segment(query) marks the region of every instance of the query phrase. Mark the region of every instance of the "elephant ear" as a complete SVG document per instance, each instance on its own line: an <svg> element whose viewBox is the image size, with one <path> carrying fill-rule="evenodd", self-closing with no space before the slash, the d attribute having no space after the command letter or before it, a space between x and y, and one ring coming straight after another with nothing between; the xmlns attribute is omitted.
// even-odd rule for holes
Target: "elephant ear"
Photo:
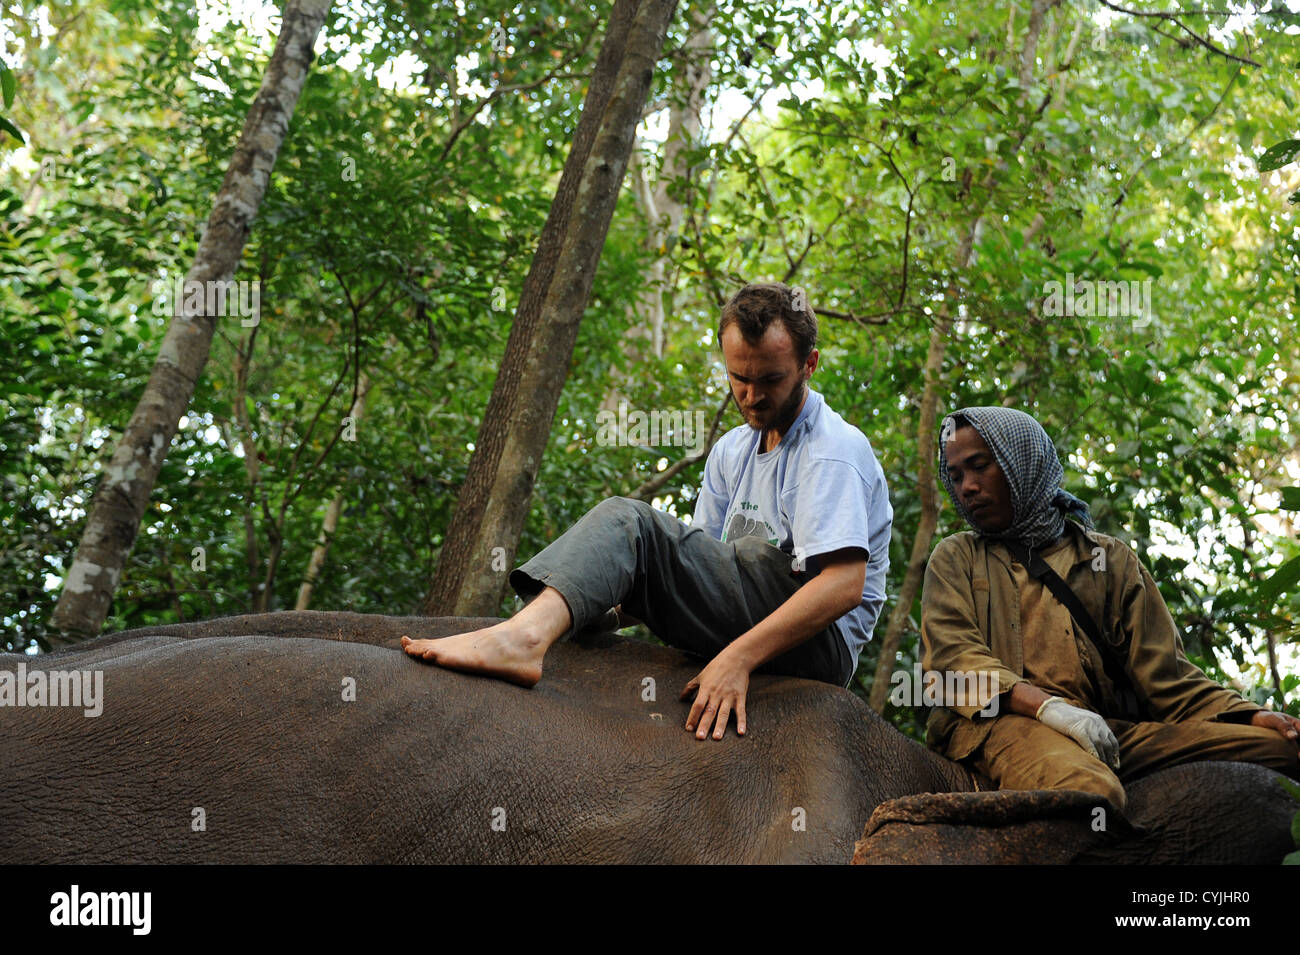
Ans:
<svg viewBox="0 0 1300 955"><path fill-rule="evenodd" d="M1101 796L1077 791L1006 791L922 794L890 800L877 807L855 847L854 864L1067 864L1080 861L1086 853L1107 845L1130 840L1142 831Z"/></svg>

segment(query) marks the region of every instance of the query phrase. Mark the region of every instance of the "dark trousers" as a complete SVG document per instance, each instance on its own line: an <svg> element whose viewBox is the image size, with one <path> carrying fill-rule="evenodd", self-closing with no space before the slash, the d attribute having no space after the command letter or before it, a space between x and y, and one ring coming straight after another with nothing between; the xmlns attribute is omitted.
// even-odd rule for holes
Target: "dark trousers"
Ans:
<svg viewBox="0 0 1300 955"><path fill-rule="evenodd" d="M790 555L759 538L747 537L724 543L641 501L615 497L601 502L546 548L510 574L510 585L526 600L550 585L564 597L574 620L569 635L597 624L616 604L641 621L665 643L709 659L780 607L807 579L792 570ZM841 636L830 626L759 668L758 672L798 676L846 687L856 667Z"/></svg>

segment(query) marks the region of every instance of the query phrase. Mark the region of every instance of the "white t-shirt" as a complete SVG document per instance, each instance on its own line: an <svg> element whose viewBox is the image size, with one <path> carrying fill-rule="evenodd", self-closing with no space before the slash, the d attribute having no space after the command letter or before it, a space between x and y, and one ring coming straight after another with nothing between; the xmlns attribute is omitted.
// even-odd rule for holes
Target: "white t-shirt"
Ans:
<svg viewBox="0 0 1300 955"><path fill-rule="evenodd" d="M822 395L810 388L802 410L777 447L767 453L760 450L761 431L745 423L731 430L717 442L709 454L692 522L717 539L730 542L754 534L803 562L810 579L820 571L816 556L847 547L861 547L868 555L862 598L858 606L832 623L844 639L855 664L860 650L870 640L884 600L893 513L883 472L865 435L826 405Z"/></svg>

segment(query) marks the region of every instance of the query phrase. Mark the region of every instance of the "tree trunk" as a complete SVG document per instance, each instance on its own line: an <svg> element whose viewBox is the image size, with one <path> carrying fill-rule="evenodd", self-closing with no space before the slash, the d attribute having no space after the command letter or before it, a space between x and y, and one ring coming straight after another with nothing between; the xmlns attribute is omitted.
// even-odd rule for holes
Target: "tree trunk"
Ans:
<svg viewBox="0 0 1300 955"><path fill-rule="evenodd" d="M203 304L193 303L188 296L175 296L172 318L145 389L92 500L83 535L51 620L59 634L50 640L56 645L72 643L98 633L107 614L158 474L207 359L218 316L207 314L207 293ZM251 108L186 280L210 291L233 277L313 57L313 46L329 8L329 0L291 0L283 14L281 32L260 89Z"/></svg>
<svg viewBox="0 0 1300 955"><path fill-rule="evenodd" d="M266 492L262 483L259 451L253 438L253 428L248 414L247 399L247 385L258 328L254 327L250 331L243 344L235 347L235 369L232 408L247 479L244 495L245 510L243 515L246 549L246 560L250 613L258 607L260 568L259 547L255 514L259 505L259 496L264 501ZM228 448L234 449L228 432L223 431Z"/></svg>
<svg viewBox="0 0 1300 955"><path fill-rule="evenodd" d="M890 616L881 647L869 703L878 712L883 713L890 685L890 680L902 635L921 585L937 521L939 503L935 465L936 453L935 425L940 388L943 383L942 365L952 327L950 299L946 299L931 333L924 374L924 383L917 437L918 464L916 489L921 505L920 519L897 602ZM968 258L970 245L967 241L964 246Z"/></svg>
<svg viewBox="0 0 1300 955"><path fill-rule="evenodd" d="M618 0L614 7L568 160L521 295L517 313L459 499L423 609L430 615L492 616L498 612L507 576L499 568L511 566L551 426L635 136L676 0Z"/></svg>
<svg viewBox="0 0 1300 955"><path fill-rule="evenodd" d="M344 499L344 493L341 489L330 502L323 521L321 534L310 556L307 570L301 585L294 609L299 610L309 609L316 582L325 562L330 547L338 526ZM361 372L358 386L358 394L349 414L355 426L363 414L367 396L371 383L367 373Z"/></svg>
<svg viewBox="0 0 1300 955"><path fill-rule="evenodd" d="M640 156L639 144L634 148L630 166L634 197L647 225L645 247L656 256L647 271L646 282L641 292L629 301L623 348L623 367L632 368L645 361L647 348L655 358L663 358L665 313L664 298L669 293L667 267L670 240L677 235L684 213L683 199L670 193L670 185L690 172L685 160L686 151L698 145L703 99L712 77L713 34L709 24L714 12L713 3L690 12L691 34L680 49L680 59L675 63L667 134L663 146L663 159L657 179L652 186L648 168ZM610 383L600 409L616 412L624 397L622 390L630 377L617 365L611 367Z"/></svg>
<svg viewBox="0 0 1300 955"><path fill-rule="evenodd" d="M922 584L937 522L939 498L936 469L937 449L935 429L942 376L942 365L952 327L952 305L960 294L959 282L955 277L948 285L943 306L932 329L927 356L917 438L918 467L916 492L921 504L921 515L898 600L890 616L880 651L869 700L871 707L879 713L884 712L901 637ZM986 175L980 185L983 198L959 246L954 274L959 278L971 266L973 252L981 230L983 215L996 181L995 172L1006 165L1001 163ZM1021 85L1026 91L1019 100L1022 105L1027 101L1027 90L1032 78L1038 38L1045 11L1056 4L1056 0L1033 0L1028 29L1019 59ZM1032 126L1030 122L1018 137L1017 148L1022 145Z"/></svg>

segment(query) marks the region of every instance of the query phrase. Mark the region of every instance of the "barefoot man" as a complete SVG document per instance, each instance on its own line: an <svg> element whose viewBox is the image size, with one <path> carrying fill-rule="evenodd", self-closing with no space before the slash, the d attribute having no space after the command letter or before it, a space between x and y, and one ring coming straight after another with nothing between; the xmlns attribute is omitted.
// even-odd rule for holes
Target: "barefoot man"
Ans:
<svg viewBox="0 0 1300 955"><path fill-rule="evenodd" d="M664 641L710 661L683 689L681 699L696 695L685 724L700 739L721 739L733 713L738 735L747 732L745 701L750 675L755 670L848 685L883 604L892 516L884 475L864 434L841 418L807 382L818 366L817 321L802 289L769 282L745 286L722 308L718 334L733 395L747 422L724 435L710 452L691 525L635 499L603 500L553 543L510 575L510 584L529 603L510 619L489 628L439 639L401 640L407 653L447 668L489 675L530 687L541 679L545 652L559 638L600 624L642 621Z"/></svg>

